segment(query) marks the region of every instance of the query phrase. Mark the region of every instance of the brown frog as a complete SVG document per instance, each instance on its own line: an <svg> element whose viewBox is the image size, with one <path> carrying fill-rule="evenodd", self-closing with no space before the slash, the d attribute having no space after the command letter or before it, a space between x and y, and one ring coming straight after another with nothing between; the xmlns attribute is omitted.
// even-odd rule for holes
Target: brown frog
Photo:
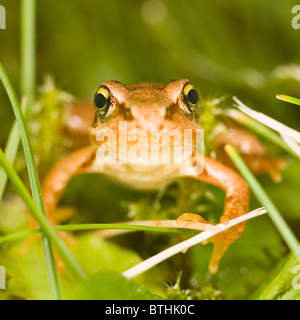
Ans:
<svg viewBox="0 0 300 320"><path fill-rule="evenodd" d="M76 175L87 173L97 173L106 175L133 187L141 189L159 189L179 177L191 176L195 179L214 185L223 189L226 195L223 215L220 221L225 223L248 212L249 194L249 188L247 184L239 174L228 166L203 154L194 155L195 162L187 161L177 164L174 157L169 163L159 164L153 164L146 162L133 163L120 161L133 144L138 130L148 133L153 131L157 132L177 130L179 134L188 129L194 131L201 129L196 112L199 102L198 92L187 79L177 79L166 84L145 82L126 85L116 81L108 81L101 84L94 97L94 120L90 130L91 145L75 151L57 163L50 172L42 184L42 191L46 212L51 222L55 224L55 217L54 210L70 179ZM216 139L216 143L220 146L231 141L241 151L248 149L244 157L250 157L250 165L255 160L254 171L274 171L273 159L266 159L264 148L257 139L250 134L233 126L230 130L233 140L229 137ZM219 262L229 245L239 238L244 231L245 223L243 223L209 240L215 244L209 266L209 270L212 274L217 272ZM109 141L99 138L99 132L108 132L116 138L116 143L110 143L106 148L107 153L114 149L114 161L102 163L97 156L100 147ZM154 148L149 147L149 139L139 140L140 152L144 152L149 160ZM190 213L184 213L177 221L196 221L209 223L198 215ZM120 133L120 123L126 124L126 133ZM203 166L197 175L194 170L198 162ZM121 140L127 143L127 151L122 149ZM176 150L174 141L171 150Z"/></svg>

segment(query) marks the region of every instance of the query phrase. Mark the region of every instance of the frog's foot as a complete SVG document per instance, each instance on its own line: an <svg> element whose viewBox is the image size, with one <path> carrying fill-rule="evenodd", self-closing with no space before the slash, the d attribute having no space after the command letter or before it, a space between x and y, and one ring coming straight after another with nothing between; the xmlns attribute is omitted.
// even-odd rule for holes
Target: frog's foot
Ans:
<svg viewBox="0 0 300 320"><path fill-rule="evenodd" d="M247 155L243 155L243 158L250 169L254 174L267 173L268 173L274 182L280 182L282 179L281 171L286 168L286 162L282 159L274 157L263 156Z"/></svg>
<svg viewBox="0 0 300 320"><path fill-rule="evenodd" d="M202 223L210 225L216 225L213 223L211 223L204 219L204 218L197 214L189 213L184 213L176 220L178 224L186 223L190 224L195 223Z"/></svg>
<svg viewBox="0 0 300 320"><path fill-rule="evenodd" d="M204 225L203 231L209 230L211 227L216 225L218 224L209 222L199 215L198 214L188 213L184 213L176 220L178 224L191 227L195 224L200 223L208 226L206 228ZM222 242L231 243L233 242L240 237L243 232L244 228L244 224L241 229L241 227L240 226L234 227L215 236L211 237L208 241L209 242ZM221 223L227 224L230 220L228 217L223 215L220 220L220 224ZM202 244L206 244L208 242L206 242Z"/></svg>
<svg viewBox="0 0 300 320"><path fill-rule="evenodd" d="M273 157L265 159L264 159L267 163L267 171L274 182L281 182L282 178L282 176L281 171L287 167L287 166L286 162L282 159Z"/></svg>
<svg viewBox="0 0 300 320"><path fill-rule="evenodd" d="M229 230L223 232L212 237L206 241L201 243L205 245L209 242L213 242L214 244L212 255L209 264L209 273L213 274L217 273L219 267L219 263L221 259L230 245L232 243L240 237L243 232L244 228L244 224L242 224L229 229ZM177 223L182 224L188 225L192 226L192 224L199 223L207 224L211 226L217 225L209 222L199 215L190 213L186 213L177 218ZM226 216L221 216L220 222L225 224L229 222L230 219Z"/></svg>
<svg viewBox="0 0 300 320"><path fill-rule="evenodd" d="M221 259L231 244L241 237L240 236L243 234L245 227L245 223L241 223L225 231L214 236L207 241L215 243L214 244L212 255L209 264L209 271L212 275L213 274L217 273L219 267L219 263ZM220 220L221 223L227 224L230 220L228 217L223 215Z"/></svg>
<svg viewBox="0 0 300 320"><path fill-rule="evenodd" d="M226 251L229 247L230 244L229 243L225 243L219 242L214 244L213 251L209 264L209 271L211 274L215 274L218 272L219 264L220 261Z"/></svg>

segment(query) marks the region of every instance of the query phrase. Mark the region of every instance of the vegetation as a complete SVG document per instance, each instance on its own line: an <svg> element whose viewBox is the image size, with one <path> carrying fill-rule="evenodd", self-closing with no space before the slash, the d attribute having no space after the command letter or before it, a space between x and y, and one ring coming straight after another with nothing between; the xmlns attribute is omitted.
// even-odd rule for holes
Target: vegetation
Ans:
<svg viewBox="0 0 300 320"><path fill-rule="evenodd" d="M40 181L56 160L62 157L75 147L69 137L62 137L61 132L68 106L76 99L90 99L101 81L113 79L126 83L142 81L167 81L181 77L189 78L201 93L201 121L207 133L207 149L212 150L210 135L218 124L218 116L233 106L232 95L236 96L253 108L274 118L300 132L299 85L300 78L299 31L291 27L293 1L267 1L209 0L201 1L159 0L129 1L115 0L59 1L12 0L1 2L7 13L7 30L0 30L0 78L2 83L0 89L0 165L0 265L4 265L7 273L7 290L0 290L0 299L299 299L300 292L295 285L299 253L300 163L278 137L263 128L257 121L248 121L245 126L259 135L271 154L281 157L287 164L281 183L274 183L267 174L254 178L244 165L235 150L227 147L227 152L249 183L252 191L250 209L266 206L270 214L248 221L244 236L231 246L221 262L220 271L215 275L208 274L208 263L212 248L211 244L194 246L186 254L178 254L136 278L128 280L121 276L124 271L170 246L192 236L194 232L126 225L126 221L164 219L175 219L184 212L198 213L210 221L218 221L223 209L224 195L219 189L202 183L181 179L159 193L143 193L117 185L100 176L78 176L71 181L60 203L60 208L71 207L77 212L64 226L54 228L46 221L40 190ZM114 222L120 223L119 229L134 229L136 232L101 238L97 229L115 229ZM73 231L75 243L64 242L55 231ZM40 230L32 230L32 216L39 222ZM42 242L38 241L37 232L41 232Z"/></svg>

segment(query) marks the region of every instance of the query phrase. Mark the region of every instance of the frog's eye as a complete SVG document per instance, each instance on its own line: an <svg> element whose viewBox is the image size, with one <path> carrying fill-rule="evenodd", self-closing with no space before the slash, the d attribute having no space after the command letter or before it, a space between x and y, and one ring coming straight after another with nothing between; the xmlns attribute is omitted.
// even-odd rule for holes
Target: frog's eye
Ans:
<svg viewBox="0 0 300 320"><path fill-rule="evenodd" d="M184 86L183 91L183 96L185 104L187 108L190 113L194 113L198 106L199 98L198 92L196 90L190 83L188 83Z"/></svg>
<svg viewBox="0 0 300 320"><path fill-rule="evenodd" d="M108 88L104 86L101 86L97 91L94 98L94 105L96 109L97 115L98 113L101 117L105 117L107 115L109 108L111 104L111 96L110 92Z"/></svg>

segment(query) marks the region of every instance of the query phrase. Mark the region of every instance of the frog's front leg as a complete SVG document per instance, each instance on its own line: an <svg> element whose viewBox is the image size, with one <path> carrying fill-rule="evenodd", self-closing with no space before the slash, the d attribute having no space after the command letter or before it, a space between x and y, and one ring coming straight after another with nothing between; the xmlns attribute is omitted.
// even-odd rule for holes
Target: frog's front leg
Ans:
<svg viewBox="0 0 300 320"><path fill-rule="evenodd" d="M195 178L208 183L222 188L226 194L224 211L220 221L221 222L225 223L232 219L245 214L248 212L249 196L249 189L248 185L240 175L230 168L208 157L204 157L204 168L202 174L195 176ZM239 238L244 231L245 223L242 223L210 239L209 242L215 242L211 259L209 265L209 271L213 274L217 272L219 262L226 250L228 249L229 245ZM178 218L179 222L190 220L194 221L197 220L195 214L185 214ZM199 216L199 221L203 223L204 219Z"/></svg>
<svg viewBox="0 0 300 320"><path fill-rule="evenodd" d="M62 217L55 217L55 211L57 204L63 193L70 179L76 175L81 173L85 173L90 171L90 167L93 161L95 156L95 152L94 147L90 146L78 150L72 153L58 162L54 166L42 183L42 192L45 209L45 211L49 220L52 224L56 224L60 219Z"/></svg>

